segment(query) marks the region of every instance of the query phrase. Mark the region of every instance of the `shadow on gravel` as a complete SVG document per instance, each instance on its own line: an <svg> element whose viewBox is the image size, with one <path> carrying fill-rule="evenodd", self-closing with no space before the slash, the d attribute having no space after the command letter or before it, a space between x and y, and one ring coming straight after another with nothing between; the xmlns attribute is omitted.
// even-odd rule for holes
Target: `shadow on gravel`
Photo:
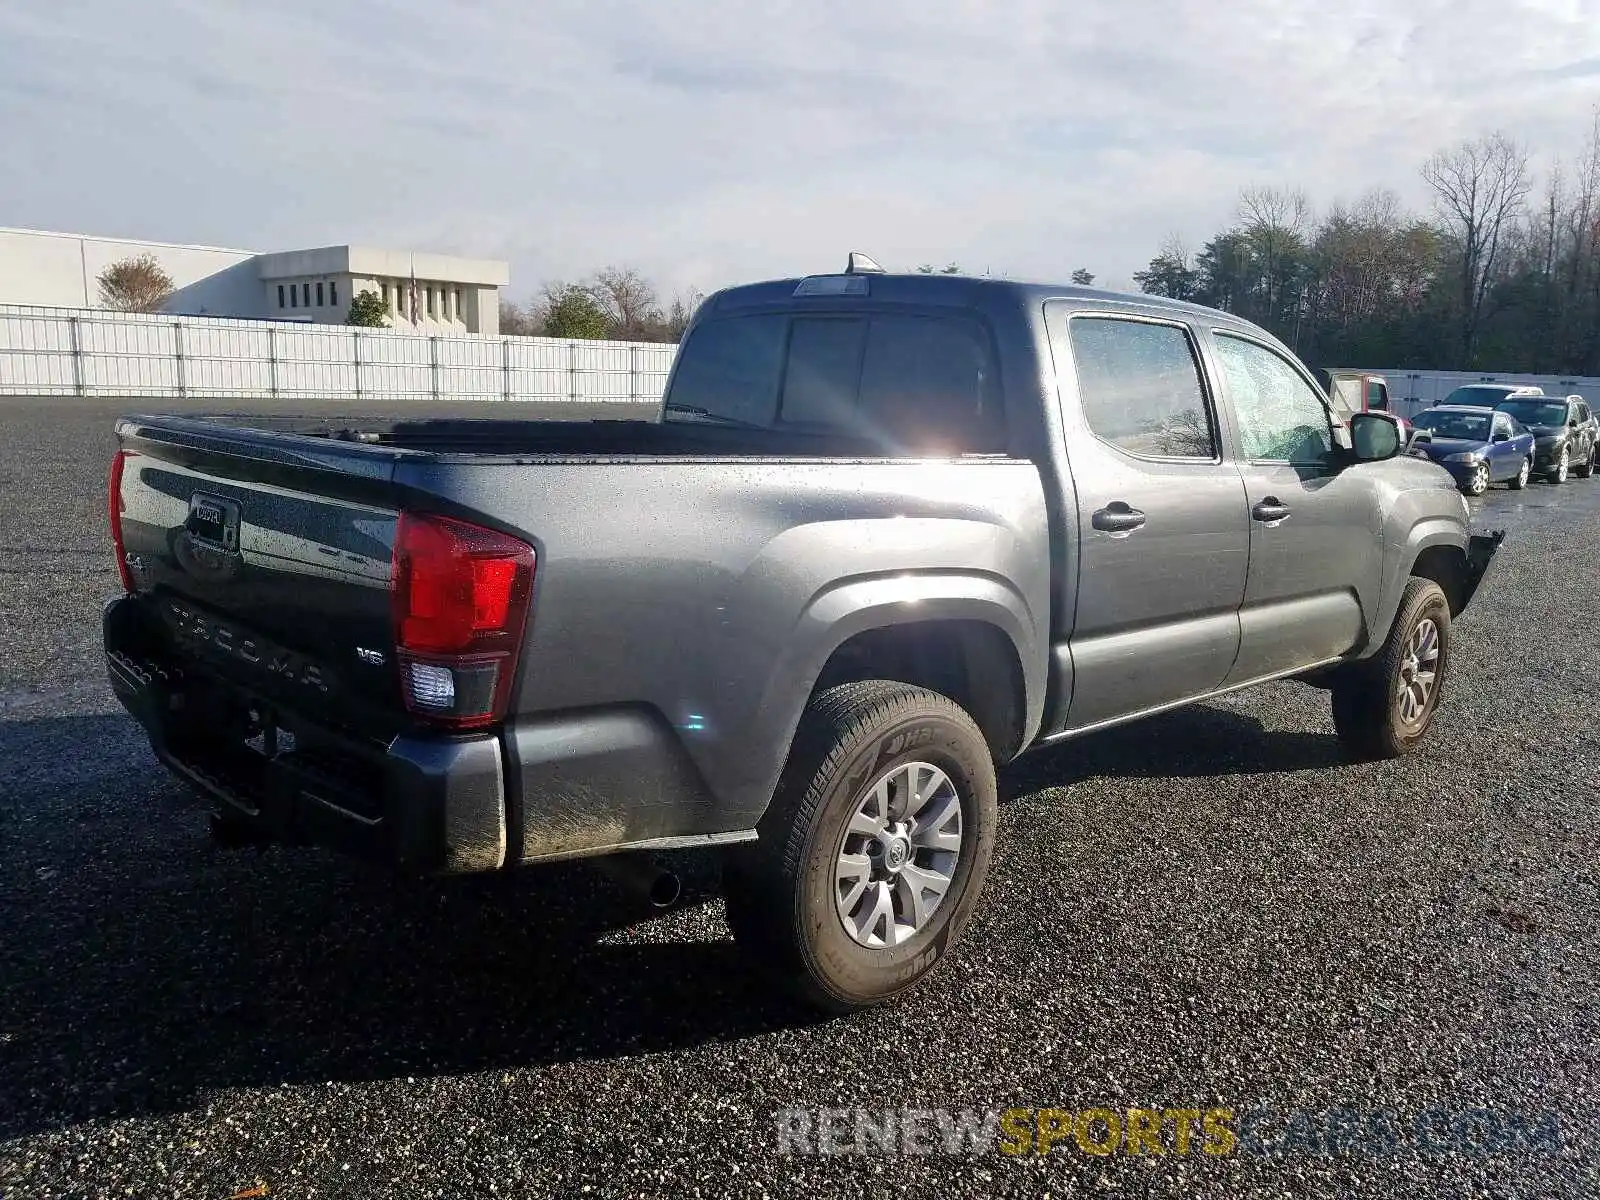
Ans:
<svg viewBox="0 0 1600 1200"><path fill-rule="evenodd" d="M1233 710L1209 706L1199 706L1151 717L1136 723L1071 739L1024 757L1005 772L1005 791L1012 796L1043 788L1062 787L1101 776L1184 779L1229 775L1256 775L1322 770L1348 762L1334 734L1268 731L1257 718Z"/></svg>
<svg viewBox="0 0 1600 1200"><path fill-rule="evenodd" d="M688 937L578 863L496 877L412 881L312 850L220 850L204 834L203 803L164 777L125 718L117 715L0 723L0 752L26 762L0 807L0 1140L102 1117L193 1109L210 1089L424 1077L665 1051L802 1025L818 1018L779 999L730 941ZM1137 730L1094 735L1027 758L1005 774L1010 795L1103 775L1181 777L1314 769L1340 760L1332 736L1269 733L1250 717L1202 707L1153 719ZM716 905L718 870L712 855L679 858L689 906ZM692 912L674 919L695 928L706 923Z"/></svg>
<svg viewBox="0 0 1600 1200"><path fill-rule="evenodd" d="M653 911L577 863L495 878L409 880L312 850L219 850L205 835L202 812L146 758L137 770L114 772L95 794L25 785L0 817L0 1140L97 1118L192 1109L209 1089L432 1076L663 1051L807 1024L813 1015L776 999L729 940L669 940ZM127 738L123 717L0 723L0 746L93 745ZM716 860L699 854L676 858L690 907L718 904ZM676 918L698 926L700 913Z"/></svg>

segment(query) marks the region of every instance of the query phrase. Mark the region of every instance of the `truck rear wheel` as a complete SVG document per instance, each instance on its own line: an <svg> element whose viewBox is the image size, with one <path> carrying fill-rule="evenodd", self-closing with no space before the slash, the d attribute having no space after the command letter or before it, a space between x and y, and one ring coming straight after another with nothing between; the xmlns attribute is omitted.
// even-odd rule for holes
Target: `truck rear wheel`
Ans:
<svg viewBox="0 0 1600 1200"><path fill-rule="evenodd" d="M1445 594L1435 581L1413 576L1408 582L1384 647L1375 657L1343 667L1331 690L1333 717L1337 733L1349 756L1358 761L1394 758L1412 752L1430 727L1447 675L1450 653L1450 610Z"/></svg>
<svg viewBox="0 0 1600 1200"><path fill-rule="evenodd" d="M771 806L758 826L759 841L731 849L725 866L728 918L737 941L763 958L808 1003L828 1011L846 1012L882 1003L910 989L941 961L960 935L982 888L993 849L997 819L995 769L987 743L970 716L946 696L893 681L868 681L835 686L816 695L805 712Z"/></svg>

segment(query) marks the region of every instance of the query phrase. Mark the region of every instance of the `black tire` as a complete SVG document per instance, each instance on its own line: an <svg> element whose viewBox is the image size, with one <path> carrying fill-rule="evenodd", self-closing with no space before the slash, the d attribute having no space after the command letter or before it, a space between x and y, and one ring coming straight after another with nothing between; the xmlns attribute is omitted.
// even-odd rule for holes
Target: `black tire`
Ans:
<svg viewBox="0 0 1600 1200"><path fill-rule="evenodd" d="M1590 478L1594 473L1596 466L1596 458L1600 453L1600 448L1596 448L1582 465L1571 468L1572 474L1578 478Z"/></svg>
<svg viewBox="0 0 1600 1200"><path fill-rule="evenodd" d="M1548 472L1546 477L1548 482L1554 484L1560 484L1566 482L1570 471L1570 462L1568 449L1564 445L1559 453L1556 463Z"/></svg>
<svg viewBox="0 0 1600 1200"><path fill-rule="evenodd" d="M1466 495L1476 497L1486 493L1490 485L1490 477L1487 463L1479 463L1469 480L1461 485L1461 489Z"/></svg>
<svg viewBox="0 0 1600 1200"><path fill-rule="evenodd" d="M1347 754L1356 762L1398 758L1413 751L1428 731L1448 679L1450 656L1450 614L1448 602L1440 586L1431 580L1414 577L1408 581L1388 637L1378 654L1344 668L1331 691L1334 725ZM1400 687L1403 669L1408 669L1408 650L1413 634L1425 620L1431 620L1437 633L1437 657L1434 678L1418 720L1403 719Z"/></svg>
<svg viewBox="0 0 1600 1200"><path fill-rule="evenodd" d="M1532 459L1524 459L1518 475L1513 477L1507 485L1513 490L1520 490L1524 489L1531 475L1532 465Z"/></svg>
<svg viewBox="0 0 1600 1200"><path fill-rule="evenodd" d="M803 717L772 803L758 825L759 840L729 849L724 869L728 919L737 941L760 957L806 1003L829 1012L851 1012L887 1001L916 986L956 944L981 891L994 845L997 816L995 770L988 744L970 716L946 696L897 682L876 680L834 686L814 696ZM850 821L876 782L906 763L928 763L943 771L958 794L961 814L961 847L946 891L921 928L897 945L874 947L861 944L847 931L837 905L837 867Z"/></svg>

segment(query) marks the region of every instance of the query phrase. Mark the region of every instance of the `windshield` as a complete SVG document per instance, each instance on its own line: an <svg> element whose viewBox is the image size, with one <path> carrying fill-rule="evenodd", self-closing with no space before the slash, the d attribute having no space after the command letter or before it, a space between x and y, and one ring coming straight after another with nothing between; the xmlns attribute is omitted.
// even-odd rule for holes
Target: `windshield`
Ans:
<svg viewBox="0 0 1600 1200"><path fill-rule="evenodd" d="M1500 410L1509 413L1525 425L1552 426L1565 424L1567 416L1567 405L1563 402L1552 402L1533 399L1503 401L1498 406Z"/></svg>
<svg viewBox="0 0 1600 1200"><path fill-rule="evenodd" d="M1488 414L1445 412L1430 410L1417 415L1413 423L1417 428L1431 431L1437 438L1486 441L1489 434L1490 418Z"/></svg>

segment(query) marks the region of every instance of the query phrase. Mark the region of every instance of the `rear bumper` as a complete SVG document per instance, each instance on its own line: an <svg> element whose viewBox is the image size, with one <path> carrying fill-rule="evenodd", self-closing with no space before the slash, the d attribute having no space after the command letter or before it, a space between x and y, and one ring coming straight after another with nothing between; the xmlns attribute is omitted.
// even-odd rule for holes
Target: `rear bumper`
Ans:
<svg viewBox="0 0 1600 1200"><path fill-rule="evenodd" d="M506 791L500 747L494 736L453 739L398 736L384 744L347 738L305 724L281 708L274 709L280 730L294 739L295 748L270 754L264 740L224 736L206 720L203 706L215 692L215 682L197 678L189 667L162 654L151 643L135 601L123 596L106 605L103 628L108 677L118 700L143 727L160 762L211 800L214 810L248 833L267 841L322 845L360 857L425 872L456 873L493 870L505 865L507 854Z"/></svg>
<svg viewBox="0 0 1600 1200"><path fill-rule="evenodd" d="M216 811L261 840L324 846L367 859L428 873L485 872L524 862L599 855L621 850L685 847L750 839L754 830L726 830L720 812L670 732L637 710L567 713L516 723L488 734L455 737L403 734L381 741L344 736L268 698L260 703L286 737L275 746L238 728L219 729L214 710L220 696L227 707L248 711L258 698L174 654L153 634L138 599L119 596L104 609L103 634L109 680L118 699L146 731L156 756L168 769L206 796Z"/></svg>

